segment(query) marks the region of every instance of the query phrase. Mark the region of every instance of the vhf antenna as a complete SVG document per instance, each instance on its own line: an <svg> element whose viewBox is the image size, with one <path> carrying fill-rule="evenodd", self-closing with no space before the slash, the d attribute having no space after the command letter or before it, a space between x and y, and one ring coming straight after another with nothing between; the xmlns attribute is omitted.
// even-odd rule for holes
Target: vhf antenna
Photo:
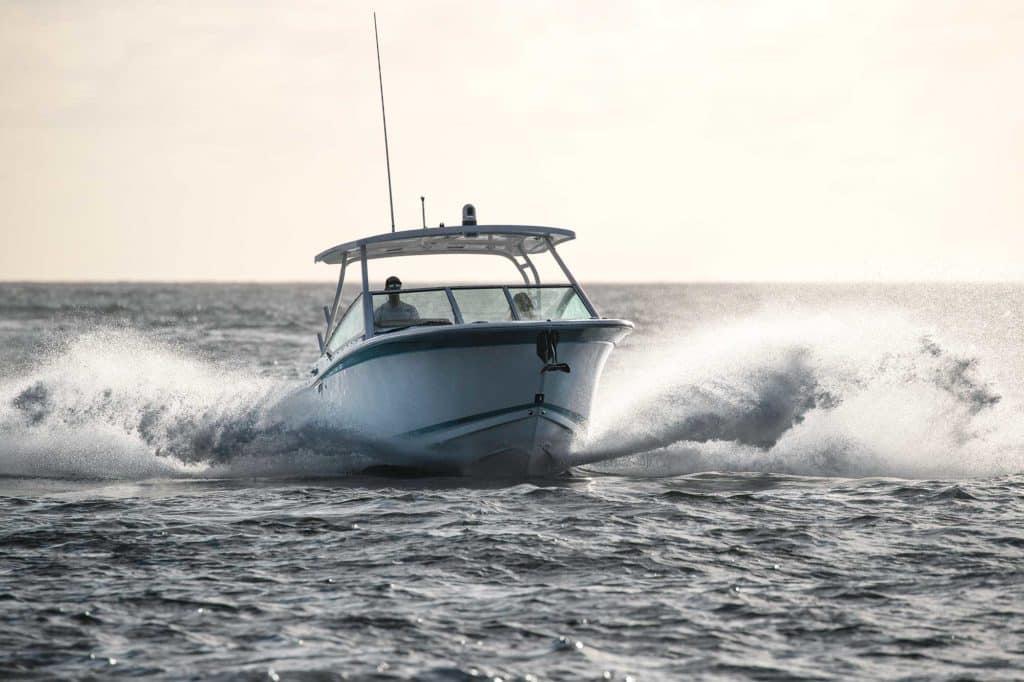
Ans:
<svg viewBox="0 0 1024 682"><path fill-rule="evenodd" d="M391 222L391 232L395 233L395 223L391 176L387 130L382 75L378 32L377 25L376 12L373 13L376 46L381 103L385 148L388 183L389 202Z"/></svg>

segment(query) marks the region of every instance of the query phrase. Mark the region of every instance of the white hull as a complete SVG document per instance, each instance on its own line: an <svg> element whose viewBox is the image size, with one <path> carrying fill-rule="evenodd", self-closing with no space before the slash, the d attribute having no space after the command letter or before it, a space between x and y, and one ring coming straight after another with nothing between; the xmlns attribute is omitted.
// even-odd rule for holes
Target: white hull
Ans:
<svg viewBox="0 0 1024 682"><path fill-rule="evenodd" d="M475 475L543 475L565 471L570 467L569 453L573 440L585 431L601 371L614 345L632 329L631 323L615 320L582 320L415 328L378 336L347 348L340 354L318 363L318 377L311 386L323 402L323 413L330 419L387 441L388 465ZM541 371L546 363L538 356L537 337L549 330L558 331L557 362L566 364L571 371Z"/></svg>

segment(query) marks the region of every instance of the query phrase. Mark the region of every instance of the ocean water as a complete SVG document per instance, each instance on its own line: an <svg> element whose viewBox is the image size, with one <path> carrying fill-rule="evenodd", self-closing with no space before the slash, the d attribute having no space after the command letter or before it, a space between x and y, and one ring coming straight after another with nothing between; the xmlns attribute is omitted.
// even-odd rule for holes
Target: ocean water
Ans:
<svg viewBox="0 0 1024 682"><path fill-rule="evenodd" d="M447 478L375 478L351 473L374 452L342 430L332 434L273 408L306 377L331 285L0 285L0 675L9 678L396 679L1021 679L1024 665L1024 285L738 285L594 286L587 288L604 315L632 319L638 328L610 359L581 456L596 462L560 479L494 482Z"/></svg>

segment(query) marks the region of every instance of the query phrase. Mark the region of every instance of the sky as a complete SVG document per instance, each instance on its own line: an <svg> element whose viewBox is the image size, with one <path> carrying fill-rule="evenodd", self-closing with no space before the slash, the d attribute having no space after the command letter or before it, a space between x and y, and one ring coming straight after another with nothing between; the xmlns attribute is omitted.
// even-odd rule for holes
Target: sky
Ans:
<svg viewBox="0 0 1024 682"><path fill-rule="evenodd" d="M334 267L313 264L313 255L334 244L390 230L372 15L378 13L398 228L419 228L421 194L430 225L459 223L462 203L475 203L481 223L568 226L579 238L561 250L580 281L813 281L1024 280L1024 2L870 0L605 2L451 1L304 1L0 0L0 280L320 281L335 278ZM469 266L420 258L400 265L407 280L471 280Z"/></svg>

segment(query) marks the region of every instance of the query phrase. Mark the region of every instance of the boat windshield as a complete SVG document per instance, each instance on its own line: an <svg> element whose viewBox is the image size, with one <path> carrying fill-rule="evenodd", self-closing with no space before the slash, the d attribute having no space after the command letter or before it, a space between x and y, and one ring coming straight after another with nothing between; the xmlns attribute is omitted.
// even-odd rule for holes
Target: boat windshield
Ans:
<svg viewBox="0 0 1024 682"><path fill-rule="evenodd" d="M415 326L469 323L506 322L540 320L576 320L593 318L574 287L565 285L526 286L493 286L481 287L465 286L406 289L399 292L372 291L375 331L379 333Z"/></svg>
<svg viewBox="0 0 1024 682"><path fill-rule="evenodd" d="M512 301L519 314L519 319L548 320L575 320L588 319L592 317L574 288L567 286L561 287L508 287Z"/></svg>
<svg viewBox="0 0 1024 682"><path fill-rule="evenodd" d="M334 353L355 340L362 338L365 330L362 300L362 294L358 294L351 304L329 338L327 345L327 349L330 353Z"/></svg>
<svg viewBox="0 0 1024 682"><path fill-rule="evenodd" d="M432 290L410 290L376 293L372 296L374 327L376 331L385 331L413 326L453 324L456 320L449 298L442 288Z"/></svg>

